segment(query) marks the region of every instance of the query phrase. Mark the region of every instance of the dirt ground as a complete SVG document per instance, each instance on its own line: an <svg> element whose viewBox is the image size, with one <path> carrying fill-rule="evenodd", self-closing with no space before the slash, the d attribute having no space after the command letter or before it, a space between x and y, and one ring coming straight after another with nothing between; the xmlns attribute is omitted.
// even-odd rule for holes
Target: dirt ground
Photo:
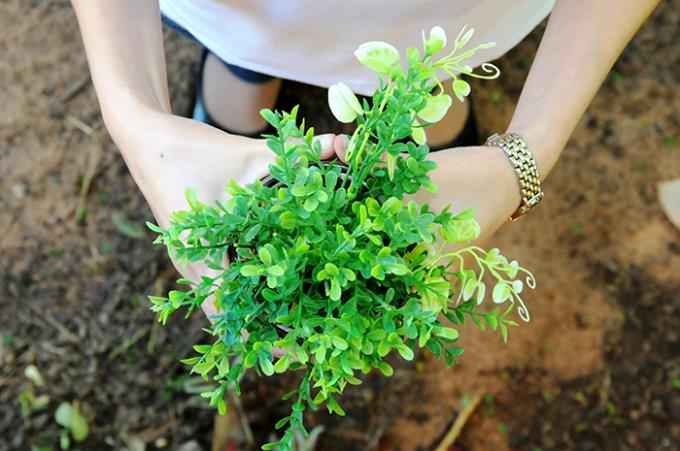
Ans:
<svg viewBox="0 0 680 451"><path fill-rule="evenodd" d="M508 225L490 242L534 271L540 284L527 298L533 320L512 332L507 347L498 336L468 328L462 333L466 352L456 367L448 370L426 353L413 365L403 365L390 380L375 376L345 397L346 418L311 415L311 425L325 424L318 449L428 450L440 443L464 403L478 394L484 396L454 448L465 450L659 450L680 448L680 233L665 217L656 198L656 182L680 176L680 0L665 1L631 42L592 104L545 185L546 197L541 207L521 221ZM60 402L77 400L91 430L81 449L210 449L214 415L191 391L194 381L179 362L202 337L203 317L186 322L176 319L163 329L156 324L144 296L169 290L176 275L162 249L151 245L151 236L141 226L152 217L118 153L103 130L73 13L67 1L4 0L0 5L0 106L0 431L0 449L57 449L60 430L53 417ZM482 134L502 129L509 119L541 35L540 28L497 63L504 73L499 81L473 87ZM290 379L246 380L243 403L257 442L269 440L275 420L288 408L278 398ZM181 114L189 109L198 48L169 32L166 41L173 107ZM330 123L323 90L287 82L281 106L300 102L304 114L324 132ZM32 394L50 397L44 409L22 412L21 402ZM45 381L41 387L23 374L32 363Z"/></svg>

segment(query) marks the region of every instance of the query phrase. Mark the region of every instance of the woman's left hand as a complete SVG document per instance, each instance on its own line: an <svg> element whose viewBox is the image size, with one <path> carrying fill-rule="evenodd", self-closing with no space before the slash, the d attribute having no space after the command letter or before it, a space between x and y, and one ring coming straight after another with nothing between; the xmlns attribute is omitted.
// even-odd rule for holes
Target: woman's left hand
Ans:
<svg viewBox="0 0 680 451"><path fill-rule="evenodd" d="M438 167L429 174L438 187L438 192L432 193L422 190L412 197L420 203L428 203L434 211L439 211L451 204L453 214L471 208L475 211L475 218L481 226L481 234L477 241L484 241L499 229L516 209L520 203L519 189L516 177L508 160L500 148L483 146L453 148L431 153L428 158L437 163Z"/></svg>
<svg viewBox="0 0 680 451"><path fill-rule="evenodd" d="M508 160L500 148L483 146L473 146L448 149L430 153L428 157L439 166L428 174L438 186L437 193L431 193L423 189L411 197L421 204L427 203L435 211L440 211L451 203L453 214L470 208L474 209L476 218L481 228L481 235L477 241L483 241L497 231L520 204L520 195L516 177ZM335 138L334 147L339 158L344 161L346 140L342 135Z"/></svg>

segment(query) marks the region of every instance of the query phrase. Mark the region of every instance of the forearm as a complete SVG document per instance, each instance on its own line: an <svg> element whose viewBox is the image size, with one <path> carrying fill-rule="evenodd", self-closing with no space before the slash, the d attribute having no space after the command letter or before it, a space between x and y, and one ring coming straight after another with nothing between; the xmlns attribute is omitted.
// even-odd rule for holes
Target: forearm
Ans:
<svg viewBox="0 0 680 451"><path fill-rule="evenodd" d="M105 122L114 138L118 135L124 135L143 112L170 112L158 0L72 0L78 19L92 76Z"/></svg>
<svg viewBox="0 0 680 451"><path fill-rule="evenodd" d="M525 137L534 154L543 178L553 166L575 127L612 66L630 39L657 4L659 0L558 0L553 11L533 64L526 81L508 131L518 133Z"/></svg>

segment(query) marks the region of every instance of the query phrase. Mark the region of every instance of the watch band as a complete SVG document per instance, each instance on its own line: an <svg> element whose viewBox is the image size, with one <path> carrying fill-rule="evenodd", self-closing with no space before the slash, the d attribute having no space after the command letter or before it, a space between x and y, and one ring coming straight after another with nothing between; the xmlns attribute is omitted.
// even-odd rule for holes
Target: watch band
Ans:
<svg viewBox="0 0 680 451"><path fill-rule="evenodd" d="M512 165L518 180L521 198L521 202L518 208L509 218L510 221L514 221L525 214L539 203L544 196L541 186L539 171L536 162L525 141L520 135L513 133L507 133L503 134L494 134L487 139L485 146L489 146L500 147L504 152Z"/></svg>

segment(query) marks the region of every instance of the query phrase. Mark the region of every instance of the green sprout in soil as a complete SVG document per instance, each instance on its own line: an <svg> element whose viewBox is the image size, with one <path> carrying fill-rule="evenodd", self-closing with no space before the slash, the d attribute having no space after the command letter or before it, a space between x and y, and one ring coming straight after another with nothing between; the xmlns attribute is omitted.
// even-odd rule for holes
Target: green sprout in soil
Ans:
<svg viewBox="0 0 680 451"><path fill-rule="evenodd" d="M475 245L460 246L477 238L481 230L470 209L454 215L449 207L436 211L405 197L424 189L434 193L438 188L427 174L437 166L429 157L423 127L441 120L453 103L437 76L451 77L454 94L462 101L470 92L470 85L460 75L485 79L497 78L499 70L486 63L477 74L464 62L478 51L493 46L487 43L465 50L473 30L462 30L445 56L437 56L447 44L445 31L436 26L423 40L423 49L408 48L405 69L398 51L386 42L365 42L354 52L360 62L380 75L380 84L370 101L360 102L342 82L329 88L330 109L341 122L356 122L356 129L347 142L347 163L320 161L320 145L313 140L314 131L299 120L297 107L290 112L263 110L262 115L277 133L264 136L275 157L268 179L241 186L231 180L227 187L231 200L210 206L198 200L194 190L186 191L190 210L174 212L168 229L148 224L178 263L202 262L213 272L197 281L178 280L189 289L171 291L167 297L149 297L163 324L174 311L187 309L187 316L205 302L213 303L217 311L208 330L215 341L193 347L198 355L185 360L193 372L218 384L214 390L202 394L223 413L226 408L225 396L230 389L240 394L239 379L249 367L261 375L297 371L301 374L299 387L282 398L292 400L291 413L276 424L283 431L280 441L265 445L263 449L290 449L297 433L307 434L302 413L323 405L332 413L345 414L338 400L347 384L362 384L362 376L375 369L390 377L394 370L387 360L394 351L405 360L412 360L418 349L427 349L451 366L463 351L457 344L460 326L468 320L483 329L488 326L507 340L508 327L518 325L509 317L515 308L525 322L530 316L520 296L524 285L536 286L532 275L515 261L509 261L496 249L487 251ZM488 293L496 308L479 310Z"/></svg>

